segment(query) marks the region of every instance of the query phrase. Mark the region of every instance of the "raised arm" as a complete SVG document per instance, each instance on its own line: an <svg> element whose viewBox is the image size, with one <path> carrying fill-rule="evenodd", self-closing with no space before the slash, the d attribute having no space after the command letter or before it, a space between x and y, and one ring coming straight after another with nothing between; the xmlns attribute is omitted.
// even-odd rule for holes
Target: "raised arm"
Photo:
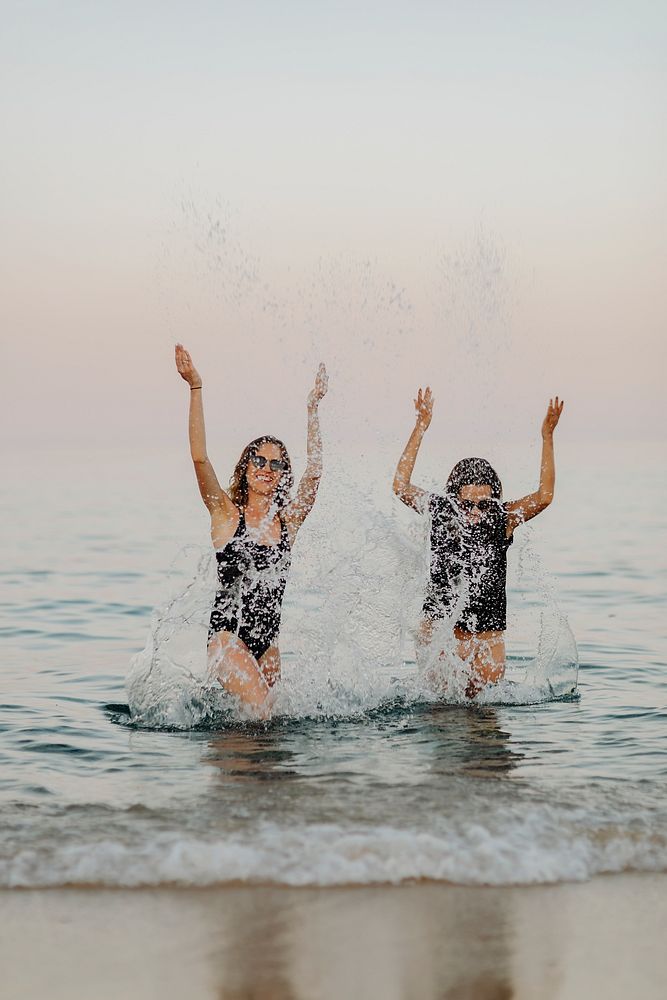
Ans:
<svg viewBox="0 0 667 1000"><path fill-rule="evenodd" d="M285 510L285 520L289 528L292 541L314 505L322 473L322 444L318 406L328 389L328 376L324 364L320 364L313 388L309 394L307 404L307 462L305 471L300 481L294 500L290 502Z"/></svg>
<svg viewBox="0 0 667 1000"><path fill-rule="evenodd" d="M562 412L564 403L556 397L550 400L548 409L542 425L542 449L539 486L537 491L506 505L506 509L509 515L507 532L509 537L519 524L529 520L536 516L549 506L553 499L555 484L555 464L553 434Z"/></svg>
<svg viewBox="0 0 667 1000"><path fill-rule="evenodd" d="M221 487L207 454L202 394L202 381L188 352L181 344L177 344L175 350L176 367L180 375L190 385L189 432L190 450L201 496L210 513L223 507L233 513L234 506L230 498Z"/></svg>
<svg viewBox="0 0 667 1000"><path fill-rule="evenodd" d="M430 424L432 416L432 410L434 399L428 386L423 394L419 388L417 397L414 402L417 415L416 423L399 461L396 470L393 483L393 491L400 498L402 502L419 512L423 512L426 492L411 483L411 478L420 446L424 435Z"/></svg>

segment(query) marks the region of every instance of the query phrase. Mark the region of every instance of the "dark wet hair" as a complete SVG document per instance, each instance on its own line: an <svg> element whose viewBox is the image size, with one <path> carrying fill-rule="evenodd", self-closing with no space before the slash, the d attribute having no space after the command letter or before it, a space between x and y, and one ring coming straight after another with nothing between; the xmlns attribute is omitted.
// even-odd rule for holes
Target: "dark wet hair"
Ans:
<svg viewBox="0 0 667 1000"><path fill-rule="evenodd" d="M287 469L281 474L276 491L275 498L278 507L282 508L289 502L293 481L291 462L286 447L282 441L271 435L263 435L250 442L244 449L236 465L230 481L229 493L233 503L243 509L247 506L248 496L247 471L251 455L257 451L263 444L269 444L276 445L280 450L281 458L287 465Z"/></svg>
<svg viewBox="0 0 667 1000"><path fill-rule="evenodd" d="M488 461L481 458L472 457L463 459L454 466L447 480L446 487L446 494L452 495L458 498L460 491L463 487L471 485L480 486L490 486L492 497L498 500L502 498L502 484L497 474Z"/></svg>

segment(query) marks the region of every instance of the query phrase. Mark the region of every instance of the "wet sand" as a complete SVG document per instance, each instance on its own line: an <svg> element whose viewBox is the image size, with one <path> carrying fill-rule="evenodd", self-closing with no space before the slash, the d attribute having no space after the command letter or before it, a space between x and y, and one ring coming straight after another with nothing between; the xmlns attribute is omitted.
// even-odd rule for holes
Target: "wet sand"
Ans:
<svg viewBox="0 0 667 1000"><path fill-rule="evenodd" d="M667 876L624 875L598 878L588 883L526 888L471 888L429 883L396 887L309 889L270 887L134 890L59 889L0 892L2 995L13 1000L151 998L287 1000L348 998L394 1000L502 1000L566 1000L604 996L606 1000L662 1000L667 994L667 949L663 940L667 919Z"/></svg>

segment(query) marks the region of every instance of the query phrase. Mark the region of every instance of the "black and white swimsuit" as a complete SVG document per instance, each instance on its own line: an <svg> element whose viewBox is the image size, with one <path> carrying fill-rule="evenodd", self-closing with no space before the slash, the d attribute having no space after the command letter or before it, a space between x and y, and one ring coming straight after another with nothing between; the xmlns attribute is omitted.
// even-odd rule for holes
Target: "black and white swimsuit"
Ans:
<svg viewBox="0 0 667 1000"><path fill-rule="evenodd" d="M507 550L514 538L507 538L508 513L503 504L499 502L486 512L478 524L469 525L453 497L430 494L428 498L428 509L431 519L430 546L430 574L422 613L433 621L456 615L455 626L467 632L505 631L506 627L506 590Z"/></svg>
<svg viewBox="0 0 667 1000"><path fill-rule="evenodd" d="M242 640L257 660L277 641L280 625L283 598L291 561L291 549L286 526L281 517L281 540L275 545L260 544L249 537L243 511L239 511L238 525L234 535L224 547L216 549L217 571L219 584L210 620L209 641L220 631L232 632Z"/></svg>

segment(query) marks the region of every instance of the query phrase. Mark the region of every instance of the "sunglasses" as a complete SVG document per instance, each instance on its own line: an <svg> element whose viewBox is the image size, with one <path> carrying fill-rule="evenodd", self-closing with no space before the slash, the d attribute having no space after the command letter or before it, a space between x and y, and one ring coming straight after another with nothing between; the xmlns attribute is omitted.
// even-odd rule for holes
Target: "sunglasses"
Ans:
<svg viewBox="0 0 667 1000"><path fill-rule="evenodd" d="M465 511L471 511L475 508L481 512L487 512L495 507L498 502L494 499L482 499L478 501L467 499L458 501L460 507Z"/></svg>
<svg viewBox="0 0 667 1000"><path fill-rule="evenodd" d="M265 457L254 453L251 453L250 459L255 467L262 470L268 463L269 468L271 472L283 472L287 470L287 463L281 459L273 459L269 460Z"/></svg>

